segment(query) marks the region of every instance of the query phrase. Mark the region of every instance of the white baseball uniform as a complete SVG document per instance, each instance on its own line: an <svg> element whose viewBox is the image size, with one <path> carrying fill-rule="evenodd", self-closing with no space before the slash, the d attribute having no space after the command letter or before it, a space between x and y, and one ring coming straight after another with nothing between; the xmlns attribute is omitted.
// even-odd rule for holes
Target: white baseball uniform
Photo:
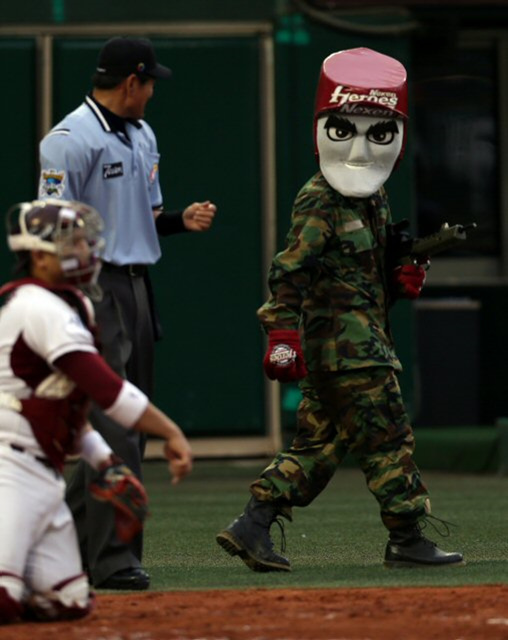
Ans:
<svg viewBox="0 0 508 640"><path fill-rule="evenodd" d="M87 606L88 582L83 573L77 539L72 516L64 500L65 483L60 472L48 459L29 422L20 412L20 402L36 393L45 398L65 398L73 391L74 383L52 368L52 363L59 357L70 352L81 351L96 353L93 337L76 312L66 301L49 290L35 284L25 284L17 287L0 312L0 503L2 510L0 521L0 583L15 601L54 591L58 585L72 582L78 594L78 605ZM45 418L42 414L41 419L43 426Z"/></svg>

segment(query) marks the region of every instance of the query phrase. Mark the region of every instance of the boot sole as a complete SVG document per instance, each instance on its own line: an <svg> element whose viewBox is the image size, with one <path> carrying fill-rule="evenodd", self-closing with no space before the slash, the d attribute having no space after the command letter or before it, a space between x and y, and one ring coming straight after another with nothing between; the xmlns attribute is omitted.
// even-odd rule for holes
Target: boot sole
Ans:
<svg viewBox="0 0 508 640"><path fill-rule="evenodd" d="M238 555L242 561L246 564L249 569L256 572L262 572L291 571L290 566L258 560L249 553L241 544L237 539L228 532L224 531L216 536L216 541L230 556L234 556Z"/></svg>
<svg viewBox="0 0 508 640"><path fill-rule="evenodd" d="M405 561L388 561L384 560L384 567L390 569L417 568L452 567L458 567L466 565L466 561L462 560L457 562L441 563L428 563Z"/></svg>

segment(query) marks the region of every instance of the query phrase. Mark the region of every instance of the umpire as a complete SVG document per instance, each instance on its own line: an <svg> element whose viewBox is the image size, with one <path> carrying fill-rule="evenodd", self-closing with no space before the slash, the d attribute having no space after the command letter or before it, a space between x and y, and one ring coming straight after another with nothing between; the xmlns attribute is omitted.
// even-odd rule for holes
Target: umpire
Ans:
<svg viewBox="0 0 508 640"><path fill-rule="evenodd" d="M103 297L94 303L103 355L112 368L151 397L153 392L154 342L159 336L147 268L159 260L161 251L158 237L185 231L205 231L212 223L217 208L210 201L193 203L181 211L163 211L159 175L159 156L155 135L143 118L146 105L153 93L155 80L170 78L171 70L157 62L152 44L147 39L116 37L106 42L99 55L91 92L80 106L69 114L46 135L40 145L41 173L39 187L39 198L57 197L85 202L99 211L105 222L104 236L106 243L103 266L99 281ZM86 488L95 477L93 469L80 461L68 483L67 499L76 523L83 562L93 585L98 588L141 590L149 587L149 575L141 567L142 539L141 534L128 546L116 538L113 511L109 506L91 499ZM141 479L141 465L145 442L139 433L125 430L94 407L90 416L93 424L114 450Z"/></svg>

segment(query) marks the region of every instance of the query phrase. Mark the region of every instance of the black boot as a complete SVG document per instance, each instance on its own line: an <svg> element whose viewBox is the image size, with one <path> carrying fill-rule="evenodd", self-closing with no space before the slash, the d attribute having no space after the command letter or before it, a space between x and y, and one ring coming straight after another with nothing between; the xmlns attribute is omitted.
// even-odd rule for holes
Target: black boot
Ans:
<svg viewBox="0 0 508 640"><path fill-rule="evenodd" d="M275 520L282 526L276 516L281 515L279 508L272 502L260 501L252 497L247 504L243 513L224 530L216 536L217 543L222 547L232 556L238 555L251 570L260 572L277 571L290 571L290 563L288 559L274 552L273 547L273 542L270 537L270 527Z"/></svg>
<svg viewBox="0 0 508 640"><path fill-rule="evenodd" d="M438 548L436 544L425 537L422 533L419 523L402 528L396 529L390 531L389 541L386 548L384 565L391 568L398 567L435 566L458 565L465 564L463 560L463 555L458 552L446 552Z"/></svg>

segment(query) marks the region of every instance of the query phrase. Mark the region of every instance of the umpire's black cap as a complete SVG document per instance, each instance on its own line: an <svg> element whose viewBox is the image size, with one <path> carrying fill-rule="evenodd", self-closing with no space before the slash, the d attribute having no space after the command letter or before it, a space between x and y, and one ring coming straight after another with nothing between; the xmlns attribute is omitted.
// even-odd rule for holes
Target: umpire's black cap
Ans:
<svg viewBox="0 0 508 640"><path fill-rule="evenodd" d="M106 42L99 54L96 72L101 75L126 77L133 73L142 76L163 79L171 77L171 70L157 62L153 45L149 40L143 38L121 37L114 37Z"/></svg>

